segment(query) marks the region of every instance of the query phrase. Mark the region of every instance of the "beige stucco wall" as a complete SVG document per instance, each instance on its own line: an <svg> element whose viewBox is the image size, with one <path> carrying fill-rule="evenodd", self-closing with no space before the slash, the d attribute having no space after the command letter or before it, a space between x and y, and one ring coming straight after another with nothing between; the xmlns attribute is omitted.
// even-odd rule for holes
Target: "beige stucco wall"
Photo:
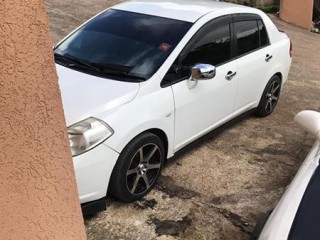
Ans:
<svg viewBox="0 0 320 240"><path fill-rule="evenodd" d="M313 4L314 0L281 0L280 5L280 18L287 22L291 23L295 25L306 29L310 29L311 27L312 22Z"/></svg>
<svg viewBox="0 0 320 240"><path fill-rule="evenodd" d="M0 220L0 239L39 240L53 239L62 240L74 239L79 240L86 238L76 187L71 157L68 144L59 88L55 71L52 53L52 45L48 31L47 19L43 0L0 0L0 148Z"/></svg>

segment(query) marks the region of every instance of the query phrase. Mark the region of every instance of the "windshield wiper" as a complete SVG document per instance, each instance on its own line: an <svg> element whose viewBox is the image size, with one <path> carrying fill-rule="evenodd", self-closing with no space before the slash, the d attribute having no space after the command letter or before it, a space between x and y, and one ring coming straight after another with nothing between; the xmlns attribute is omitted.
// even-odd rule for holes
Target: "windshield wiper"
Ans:
<svg viewBox="0 0 320 240"><path fill-rule="evenodd" d="M67 55L63 55L58 53L54 53L55 58L57 58L60 60L69 62L65 65L68 67L78 67L93 71L99 75L99 76L103 76L105 77L109 76L114 76L126 79L127 78L134 80L137 82L141 82L146 80L146 78L139 76L130 73L130 70L134 67L129 67L125 66L110 64L105 64L89 63L77 58L71 57Z"/></svg>
<svg viewBox="0 0 320 240"><path fill-rule="evenodd" d="M92 65L100 69L101 73L113 76L117 76L120 77L133 79L138 80L138 82L147 80L148 79L142 76L139 76L129 72L135 67L133 66L126 66L113 64L107 63L92 63Z"/></svg>
<svg viewBox="0 0 320 240"><path fill-rule="evenodd" d="M107 69L103 69L102 68L101 73L111 76L115 76L124 78L128 78L133 79L138 81L136 82L141 82L146 80L146 78L144 77L139 76L129 73L120 71L116 71Z"/></svg>
<svg viewBox="0 0 320 240"><path fill-rule="evenodd" d="M87 69L96 71L97 72L102 73L100 69L91 65L91 64L84 61L80 59L72 57L69 56L56 53L54 53L55 58L58 58L62 60L66 60L71 63L68 63L67 66L70 67L83 67Z"/></svg>

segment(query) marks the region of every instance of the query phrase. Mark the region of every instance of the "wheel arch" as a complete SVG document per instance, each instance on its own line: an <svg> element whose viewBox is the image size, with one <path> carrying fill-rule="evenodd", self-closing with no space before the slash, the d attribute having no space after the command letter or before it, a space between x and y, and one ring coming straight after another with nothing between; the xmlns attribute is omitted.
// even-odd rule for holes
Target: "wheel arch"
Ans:
<svg viewBox="0 0 320 240"><path fill-rule="evenodd" d="M271 76L266 85L261 95L261 97L255 113L260 117L265 117L270 115L274 110L278 101L280 94L280 93L282 86L282 74L279 72L277 72ZM272 97L271 99L273 93L270 93L268 92L271 86L271 85L274 81L278 81L279 83L279 92L277 98L274 103L274 106L272 106ZM268 106L270 106L269 111L267 109ZM267 95L270 94L270 96Z"/></svg>
<svg viewBox="0 0 320 240"><path fill-rule="evenodd" d="M153 122L147 122L141 123L137 125L129 131L118 131L114 139L112 137L105 142L105 144L119 153L121 153L124 148L134 139L142 133L149 132L158 136L163 143L165 150L166 158L172 157L174 153L173 150L173 142L174 134L173 127L169 124L165 124L161 121L157 121Z"/></svg>
<svg viewBox="0 0 320 240"><path fill-rule="evenodd" d="M149 132L159 137L162 142L164 146L165 152L165 156L168 156L169 144L167 134L162 130L158 128L153 128L143 131L145 132Z"/></svg>
<svg viewBox="0 0 320 240"><path fill-rule="evenodd" d="M281 71L281 68L278 66L277 66L268 73L268 76L270 76L267 81L260 85L259 94L258 96L259 98L260 99L265 89L265 88L270 80L275 76L278 76L279 77L281 82L281 86L283 86L284 82L283 79L283 75ZM258 105L259 101L258 103L257 101L257 107Z"/></svg>
<svg viewBox="0 0 320 240"><path fill-rule="evenodd" d="M283 76L281 72L278 72L273 75L274 76L278 76L280 78L281 84L282 86L283 80ZM270 80L272 78L271 76Z"/></svg>

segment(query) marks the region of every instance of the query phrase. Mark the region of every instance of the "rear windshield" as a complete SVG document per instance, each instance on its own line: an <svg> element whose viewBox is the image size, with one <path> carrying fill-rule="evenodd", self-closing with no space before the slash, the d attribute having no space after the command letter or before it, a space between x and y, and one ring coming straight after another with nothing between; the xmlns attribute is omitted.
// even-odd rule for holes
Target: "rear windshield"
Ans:
<svg viewBox="0 0 320 240"><path fill-rule="evenodd" d="M62 64L61 57L65 56L69 59L75 59L95 67L91 69L87 68L81 68L82 71L94 74L119 75L123 79L130 81L130 76L146 79L150 78L159 68L167 58L190 28L192 23L165 18L123 11L110 9L96 17L73 34L55 49L55 55L59 55L60 59L56 58L57 63ZM76 65L64 64L66 66L74 67Z"/></svg>

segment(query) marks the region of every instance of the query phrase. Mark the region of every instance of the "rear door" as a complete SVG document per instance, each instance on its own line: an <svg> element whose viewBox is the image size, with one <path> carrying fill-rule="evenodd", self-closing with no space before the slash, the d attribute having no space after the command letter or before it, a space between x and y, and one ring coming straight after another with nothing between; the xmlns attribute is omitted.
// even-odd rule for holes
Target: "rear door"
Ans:
<svg viewBox="0 0 320 240"><path fill-rule="evenodd" d="M273 63L273 53L265 26L259 15L253 14L238 14L233 16L235 55L237 59L239 77L237 95L235 105L235 110L243 109L244 110L251 108L259 103L262 93L270 77L268 71Z"/></svg>

